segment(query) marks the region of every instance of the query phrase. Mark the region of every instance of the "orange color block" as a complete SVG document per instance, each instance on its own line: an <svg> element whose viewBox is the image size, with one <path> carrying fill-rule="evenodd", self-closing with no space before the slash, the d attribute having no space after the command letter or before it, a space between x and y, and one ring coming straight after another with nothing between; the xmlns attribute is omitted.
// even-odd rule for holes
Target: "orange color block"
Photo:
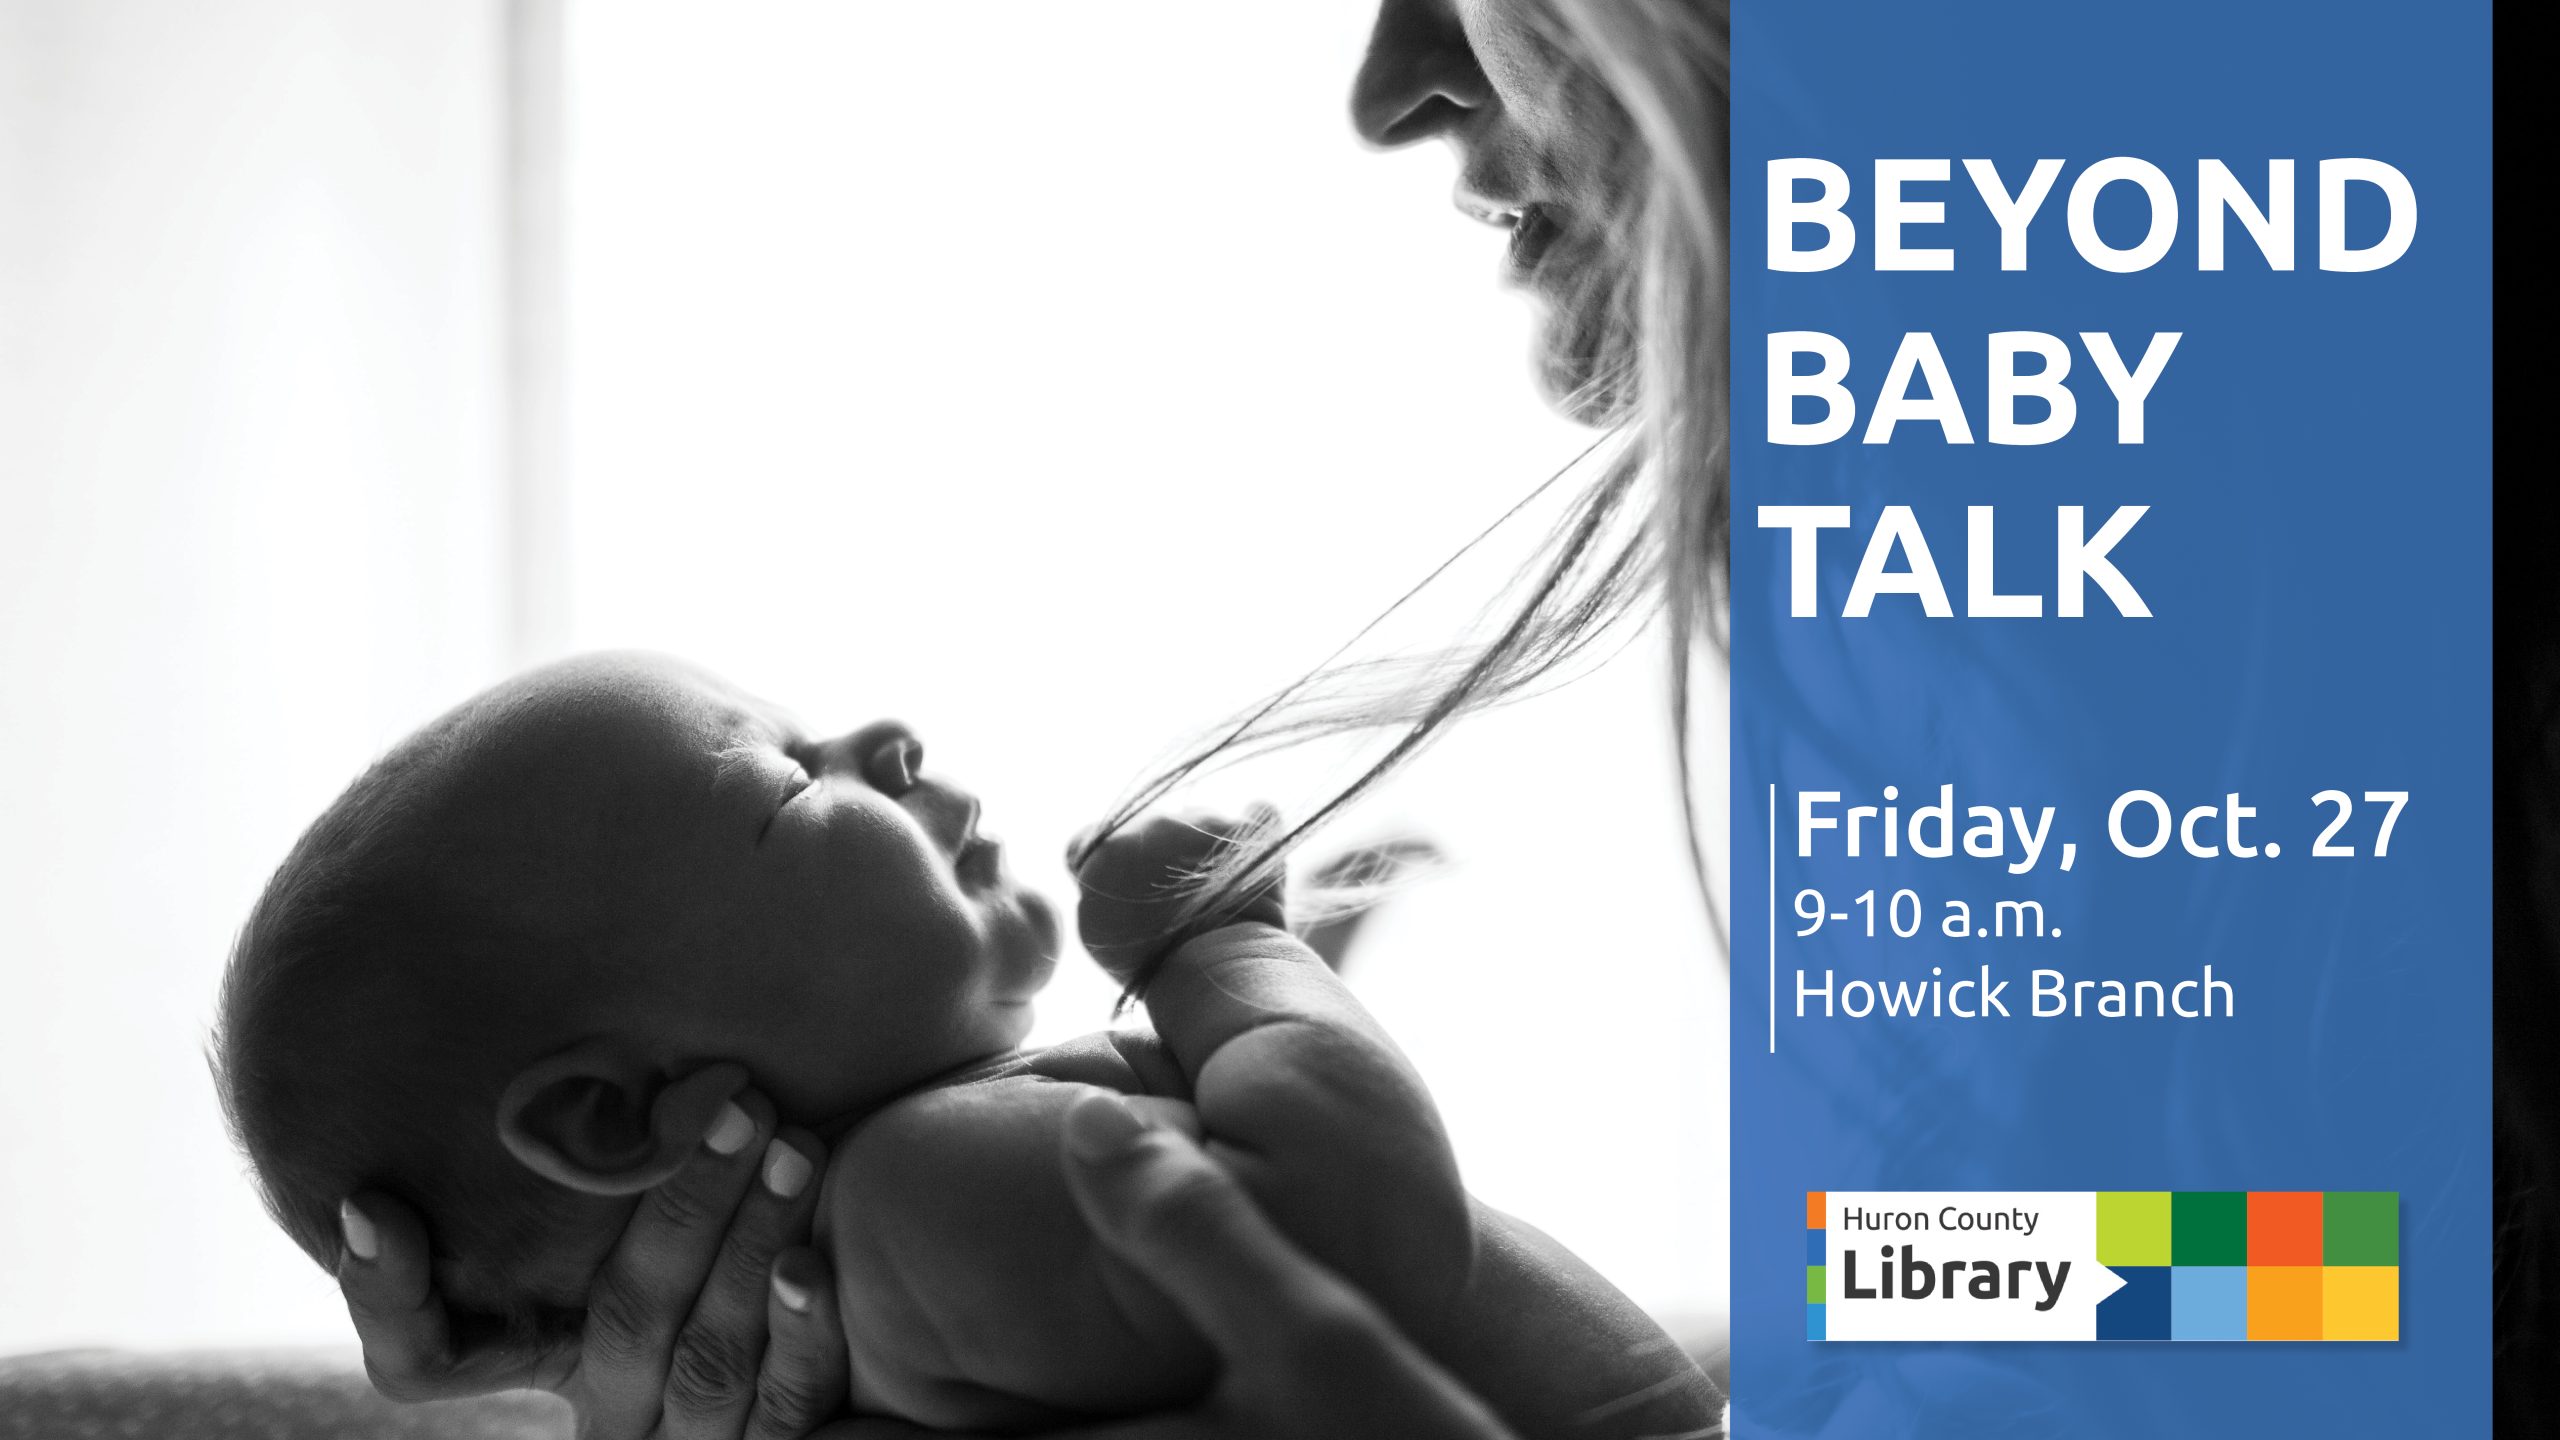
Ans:
<svg viewBox="0 0 2560 1440"><path fill-rule="evenodd" d="M2247 1271L2247 1339L2252 1340L2318 1340L2323 1337L2322 1290L2322 1268L2317 1266L2252 1266Z"/></svg>
<svg viewBox="0 0 2560 1440"><path fill-rule="evenodd" d="M2252 1266L2317 1266L2323 1263L2323 1195L2319 1192L2250 1192L2248 1196L2248 1242L2247 1263Z"/></svg>
<svg viewBox="0 0 2560 1440"><path fill-rule="evenodd" d="M2329 1341L2393 1341L2398 1339L2398 1266L2339 1266L2325 1268L2322 1277L2322 1338Z"/></svg>
<svg viewBox="0 0 2560 1440"><path fill-rule="evenodd" d="M1826 1229L1826 1192L1807 1192L1806 1225L1808 1229Z"/></svg>

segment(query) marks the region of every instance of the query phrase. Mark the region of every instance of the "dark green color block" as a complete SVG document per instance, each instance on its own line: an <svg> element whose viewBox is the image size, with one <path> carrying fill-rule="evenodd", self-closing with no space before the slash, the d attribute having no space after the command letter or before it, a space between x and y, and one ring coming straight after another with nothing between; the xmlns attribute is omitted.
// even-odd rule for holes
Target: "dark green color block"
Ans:
<svg viewBox="0 0 2560 1440"><path fill-rule="evenodd" d="M2325 1192L2323 1206L2323 1258L2326 1265L2385 1266L2399 1265L2397 1192Z"/></svg>
<svg viewBox="0 0 2560 1440"><path fill-rule="evenodd" d="M2173 1193L2171 1235L2174 1266L2245 1266L2248 1262L2248 1213L2246 1192L2178 1192Z"/></svg>

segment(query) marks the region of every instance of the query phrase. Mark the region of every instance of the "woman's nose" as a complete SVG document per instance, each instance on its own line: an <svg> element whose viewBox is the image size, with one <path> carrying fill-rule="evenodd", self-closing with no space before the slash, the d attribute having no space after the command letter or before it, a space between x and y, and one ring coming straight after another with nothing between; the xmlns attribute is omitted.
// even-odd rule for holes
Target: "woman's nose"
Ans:
<svg viewBox="0 0 2560 1440"><path fill-rule="evenodd" d="M1372 146L1395 147L1439 136L1457 128L1494 96L1451 0L1382 0L1364 61L1356 77L1351 102L1353 127Z"/></svg>

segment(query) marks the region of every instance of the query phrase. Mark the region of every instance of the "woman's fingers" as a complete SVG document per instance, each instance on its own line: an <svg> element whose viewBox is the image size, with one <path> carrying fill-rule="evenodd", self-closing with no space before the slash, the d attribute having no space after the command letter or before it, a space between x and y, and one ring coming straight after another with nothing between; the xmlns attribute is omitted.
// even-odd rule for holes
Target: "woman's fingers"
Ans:
<svg viewBox="0 0 2560 1440"><path fill-rule="evenodd" d="M1080 1209L1103 1243L1153 1281L1198 1325L1220 1354L1223 1374L1209 1404L1196 1412L1074 1432L1090 1440L1206 1440L1210 1438L1324 1436L1336 1440L1514 1440L1509 1430L1478 1400L1405 1338L1363 1294L1297 1250L1267 1219L1240 1185L1186 1136L1145 1125L1116 1097L1098 1094L1083 1097L1066 1116L1068 1179Z"/></svg>
<svg viewBox="0 0 2560 1440"><path fill-rule="evenodd" d="M491 1335L478 1349L458 1349L457 1326L432 1283L429 1245L422 1220L408 1205L379 1192L359 1192L341 1205L342 1250L336 1274L362 1345L368 1375L378 1391L395 1400L412 1401L483 1393L539 1383L543 1353L536 1348L501 1344Z"/></svg>
<svg viewBox="0 0 2560 1440"><path fill-rule="evenodd" d="M586 1323L579 1337L547 1346L508 1341L495 1327L448 1311L432 1285L428 1237L416 1212L390 1197L368 1193L351 1198L342 1217L345 1242L338 1273L377 1389L398 1400L438 1398L532 1385L565 1393L576 1404L585 1440L798 1440L842 1408L846 1395L846 1352L829 1277L813 1253L777 1269L777 1257L806 1241L825 1158L824 1146L803 1131L776 1133L771 1103L742 1091L716 1117L693 1164L643 1198L591 1287Z"/></svg>
<svg viewBox="0 0 2560 1440"><path fill-rule="evenodd" d="M586 1440L633 1440L657 1431L677 1344L716 1265L739 1204L754 1187L775 1118L770 1103L751 1091L742 1091L719 1113L694 1160L674 1178L645 1195L591 1285L575 1385ZM691 1360L697 1402L707 1402L731 1368L744 1374L733 1389L744 1395L762 1347L762 1310L757 1308L748 1334L698 1334ZM729 1353L713 1354L709 1347L726 1343Z"/></svg>
<svg viewBox="0 0 2560 1440"><path fill-rule="evenodd" d="M742 1432L759 1397L760 1374L773 1363L768 1348L769 1316L775 1300L771 1279L778 1254L806 1240L817 1196L824 1146L806 1131L782 1130L762 1147L753 1183L738 1203L717 1256L671 1351L661 1429L667 1440L732 1440Z"/></svg>
<svg viewBox="0 0 2560 1440"><path fill-rule="evenodd" d="M799 1440L845 1408L849 1389L848 1351L829 1267L814 1249L797 1247L783 1250L773 1262L767 1293L769 1336L745 1440Z"/></svg>
<svg viewBox="0 0 2560 1440"><path fill-rule="evenodd" d="M433 1382L451 1367L451 1337L441 1299L434 1291L423 1224L409 1207L385 1195L362 1192L340 1203L341 1249L336 1275L363 1347L368 1370L378 1390L396 1400L409 1401L433 1392Z"/></svg>
<svg viewBox="0 0 2560 1440"><path fill-rule="evenodd" d="M1150 1128L1118 1097L1092 1093L1070 1109L1065 1124L1069 1184L1081 1211L1103 1243L1146 1274L1201 1328L1215 1349L1233 1360L1297 1343L1307 1327L1371 1319L1371 1307L1351 1287L1308 1261L1276 1230L1237 1183L1192 1142L1167 1130Z"/></svg>

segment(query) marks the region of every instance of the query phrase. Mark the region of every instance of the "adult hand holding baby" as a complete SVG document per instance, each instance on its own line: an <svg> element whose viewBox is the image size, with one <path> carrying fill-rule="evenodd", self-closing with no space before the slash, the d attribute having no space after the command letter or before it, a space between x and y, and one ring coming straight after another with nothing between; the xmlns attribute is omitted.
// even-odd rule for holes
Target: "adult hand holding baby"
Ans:
<svg viewBox="0 0 2560 1440"><path fill-rule="evenodd" d="M1495 1440L1512 1434L1489 1410L1398 1332L1367 1296L1305 1256L1271 1224L1237 1182L1178 1130L1145 1127L1130 1106L1094 1095L1070 1112L1065 1142L1069 1182L1085 1218L1106 1245L1148 1274L1207 1334L1223 1360L1220 1378L1207 1400L1190 1415L1147 1421L1103 1433L1128 1436L1271 1436L1408 1437L1412 1440Z"/></svg>
<svg viewBox="0 0 2560 1440"><path fill-rule="evenodd" d="M385 1193L360 1192L341 1208L345 1247L337 1272L376 1389L398 1401L451 1398L519 1388L546 1389L571 1401L582 1440L798 1440L841 1412L847 1388L845 1345L829 1267L805 1242L827 1153L818 1140L796 1129L777 1134L771 1102L743 1088L710 1115L694 1160L640 1205L596 1277L585 1325L576 1334L510 1337L481 1317L449 1310L433 1284L425 1226L412 1208Z"/></svg>
<svg viewBox="0 0 2560 1440"><path fill-rule="evenodd" d="M1399 1332L1365 1295L1306 1256L1271 1224L1237 1182L1178 1130L1148 1127L1130 1105L1095 1094L1069 1112L1062 1159L1077 1204L1101 1241L1160 1287L1202 1331L1220 1356L1220 1375L1206 1399L1185 1412L1053 1432L1053 1440L1509 1440L1514 1432ZM948 1434L887 1420L855 1420L828 1427L816 1440L916 1440Z"/></svg>

